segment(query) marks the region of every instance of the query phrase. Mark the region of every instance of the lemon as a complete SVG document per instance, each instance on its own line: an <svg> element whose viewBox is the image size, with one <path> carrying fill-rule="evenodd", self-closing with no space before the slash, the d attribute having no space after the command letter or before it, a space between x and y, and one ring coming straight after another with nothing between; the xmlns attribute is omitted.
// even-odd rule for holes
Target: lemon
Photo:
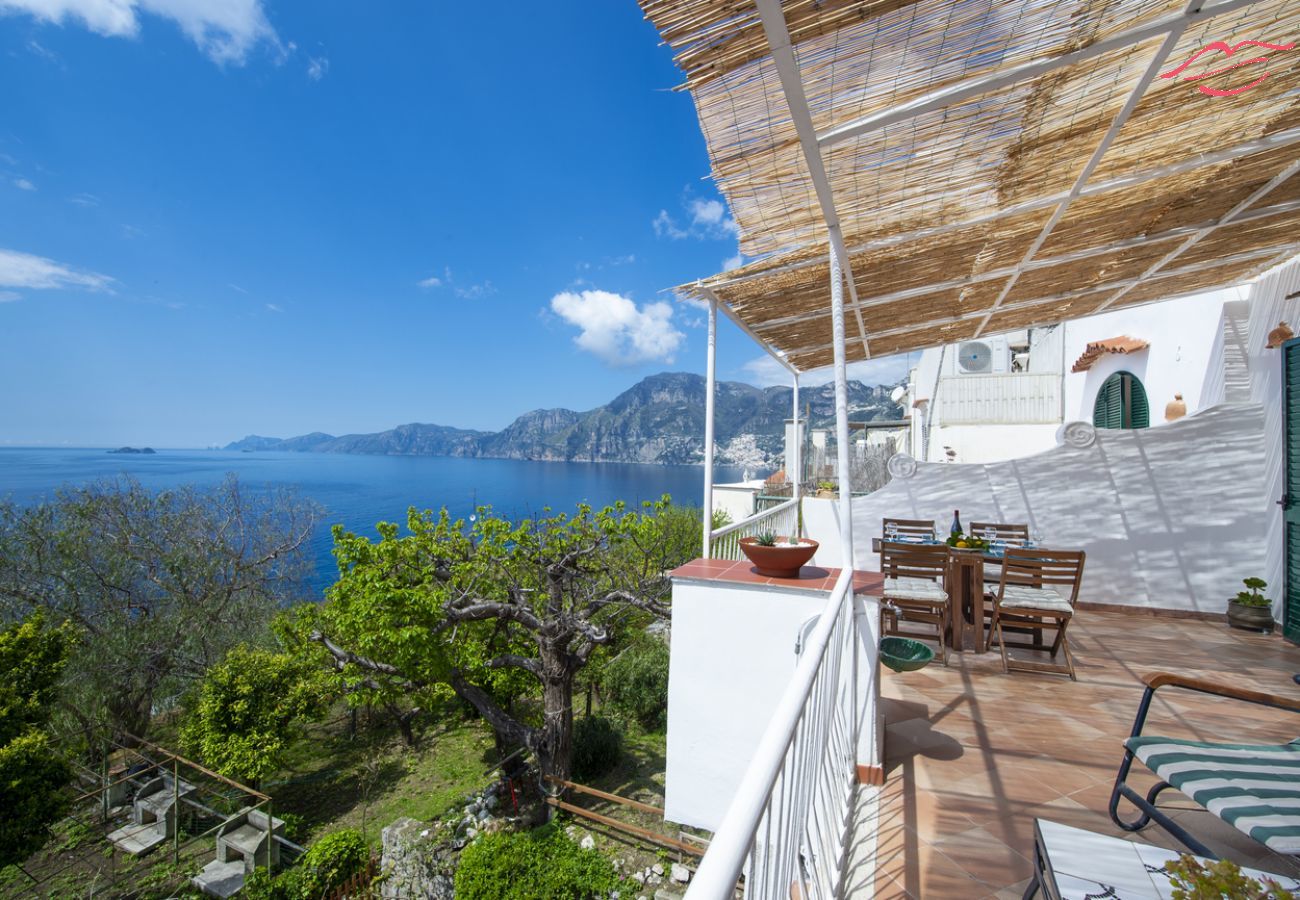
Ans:
<svg viewBox="0 0 1300 900"><path fill-rule="evenodd" d="M959 541L956 543L956 547L961 548L966 548L970 545L965 541Z"/></svg>

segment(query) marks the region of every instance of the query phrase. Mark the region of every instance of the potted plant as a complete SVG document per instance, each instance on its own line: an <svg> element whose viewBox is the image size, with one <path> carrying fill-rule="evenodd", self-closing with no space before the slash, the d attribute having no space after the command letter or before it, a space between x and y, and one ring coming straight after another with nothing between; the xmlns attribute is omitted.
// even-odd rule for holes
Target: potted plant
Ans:
<svg viewBox="0 0 1300 900"><path fill-rule="evenodd" d="M770 577L797 578L802 567L816 552L819 545L817 541L806 538L778 536L772 532L765 532L752 537L741 538L739 542L741 550L753 564L756 572Z"/></svg>
<svg viewBox="0 0 1300 900"><path fill-rule="evenodd" d="M1266 877L1260 880L1247 876L1236 864L1226 860L1202 863L1190 855L1181 855L1179 859L1166 862L1162 868L1170 880L1173 900L1207 900L1228 897L1244 900L1295 900L1297 894L1285 888L1276 880Z"/></svg>
<svg viewBox="0 0 1300 900"><path fill-rule="evenodd" d="M818 485L817 498L829 498L833 499L837 497L837 491L835 482L827 480L818 481Z"/></svg>
<svg viewBox="0 0 1300 900"><path fill-rule="evenodd" d="M1247 589L1238 593L1235 597L1229 600L1227 614L1228 623L1233 627L1246 630L1270 632L1274 629L1274 619L1271 612L1271 601L1260 592L1268 586L1264 580L1256 577L1249 577L1242 580Z"/></svg>

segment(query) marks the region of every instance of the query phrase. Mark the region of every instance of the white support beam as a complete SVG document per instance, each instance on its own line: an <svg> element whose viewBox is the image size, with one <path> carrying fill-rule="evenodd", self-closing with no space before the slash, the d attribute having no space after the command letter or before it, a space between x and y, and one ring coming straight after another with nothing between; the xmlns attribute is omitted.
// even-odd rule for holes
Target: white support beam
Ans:
<svg viewBox="0 0 1300 900"><path fill-rule="evenodd" d="M1079 49L1046 59L1030 61L990 75L969 79L949 86L893 108L875 113L830 129L817 137L818 144L823 146L882 129L926 113L935 112L966 100L1003 89L1062 67L1068 66L1163 35L1183 31L1191 25L1250 5L1258 0L1228 0L1203 9L1201 0L1197 0L1194 6L1187 7L1180 13L1162 17L1142 26L1124 31Z"/></svg>
<svg viewBox="0 0 1300 900"><path fill-rule="evenodd" d="M1112 305L1143 281L1158 272L1166 265L1214 231L1236 221L1255 203L1300 170L1300 158L1286 167L1272 179L1239 203L1221 217L1213 228L1203 230L1190 237L1182 244L1163 257L1147 269L1133 283L1124 287L1094 310L1094 314L1101 312Z"/></svg>
<svg viewBox="0 0 1300 900"><path fill-rule="evenodd" d="M1073 200L1077 198L1145 94L1146 90L1157 77L1191 21L1190 16L1203 5L1204 0L1188 0L1179 22L1170 28L1147 68L1112 121L1106 133L1077 177L1068 196L1060 202L1031 245L976 330L975 337L981 336L993 316L1013 289L1021 274L1033 259L1057 224L1061 221Z"/></svg>
<svg viewBox="0 0 1300 900"><path fill-rule="evenodd" d="M782 352L773 347L758 334L708 288L698 285L695 288L707 303L721 310L726 317L739 329L749 337L774 359L779 364L792 373L797 373L798 369L791 364Z"/></svg>
<svg viewBox="0 0 1300 900"><path fill-rule="evenodd" d="M1049 257L1036 257L1023 267L1023 271L1031 271L1074 262L1144 245L1188 236L1203 231L1211 231L1218 227L1218 218L1200 223L1138 236L1109 244L1091 247ZM1005 266L977 274L874 296L857 304L857 309L867 309L933 293L1006 278L1016 272L1017 266ZM1261 207L1244 212L1234 220L1239 223L1300 210L1300 200L1293 200L1267 207ZM826 312L821 310L764 321L754 332L760 335L777 328L824 317ZM879 338L885 332L874 332L872 338Z"/></svg>
<svg viewBox="0 0 1300 900"><path fill-rule="evenodd" d="M829 242L849 283L851 293L855 293L856 289L833 196L802 81L780 0L755 0L774 65L777 71L791 119L795 127L828 233ZM870 357L870 350L862 316L858 315L857 322L865 359Z"/></svg>
<svg viewBox="0 0 1300 900"><path fill-rule="evenodd" d="M713 516L714 425L716 384L716 342L718 301L714 298L709 300L707 340L706 375L704 472L703 501L703 539L702 558L711 559Z"/></svg>
<svg viewBox="0 0 1300 900"><path fill-rule="evenodd" d="M802 494L802 459L803 433L800 418L800 391L799 376L796 371L792 376L792 407L793 435L791 459L786 459L787 479L792 485L792 498L798 502ZM798 507L798 536L802 538L802 510Z"/></svg>
<svg viewBox="0 0 1300 900"><path fill-rule="evenodd" d="M1226 163L1247 156L1300 143L1300 126L1180 160L1129 174L1086 184L1079 196L1085 198L1120 189L1129 189L1154 180L1184 173L1200 168ZM990 224L1000 220L1055 206L1071 194L1066 190L957 222L924 228L872 240L850 247L848 252L854 255L925 238L938 236L974 226ZM821 256L733 277L716 276L708 280L708 288L719 289L767 277L774 274L796 271L822 264Z"/></svg>

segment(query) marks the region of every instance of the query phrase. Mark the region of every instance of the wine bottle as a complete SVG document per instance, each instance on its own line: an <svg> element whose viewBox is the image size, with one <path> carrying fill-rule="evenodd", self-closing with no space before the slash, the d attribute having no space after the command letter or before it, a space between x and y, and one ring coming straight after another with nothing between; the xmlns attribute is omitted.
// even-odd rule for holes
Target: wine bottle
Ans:
<svg viewBox="0 0 1300 900"><path fill-rule="evenodd" d="M957 537L963 534L963 531L959 516L959 511L954 509L954 515L952 525L950 531L950 536Z"/></svg>

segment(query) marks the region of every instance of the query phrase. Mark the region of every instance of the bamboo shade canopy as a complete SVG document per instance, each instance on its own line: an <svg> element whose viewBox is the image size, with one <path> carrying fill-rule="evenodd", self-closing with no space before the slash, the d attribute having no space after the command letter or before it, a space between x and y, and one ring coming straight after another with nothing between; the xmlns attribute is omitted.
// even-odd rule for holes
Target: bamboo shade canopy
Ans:
<svg viewBox="0 0 1300 900"><path fill-rule="evenodd" d="M800 371L829 365L833 358L828 254L834 227L845 246L847 352L852 362L1243 283L1300 250L1300 158L1300 1L1278 0L759 0L639 0L643 11L673 50L697 109L715 181L731 207L747 265L676 289L684 298L712 298ZM788 34L795 82L774 47ZM1297 46L1290 50L1237 44L1245 41Z"/></svg>

